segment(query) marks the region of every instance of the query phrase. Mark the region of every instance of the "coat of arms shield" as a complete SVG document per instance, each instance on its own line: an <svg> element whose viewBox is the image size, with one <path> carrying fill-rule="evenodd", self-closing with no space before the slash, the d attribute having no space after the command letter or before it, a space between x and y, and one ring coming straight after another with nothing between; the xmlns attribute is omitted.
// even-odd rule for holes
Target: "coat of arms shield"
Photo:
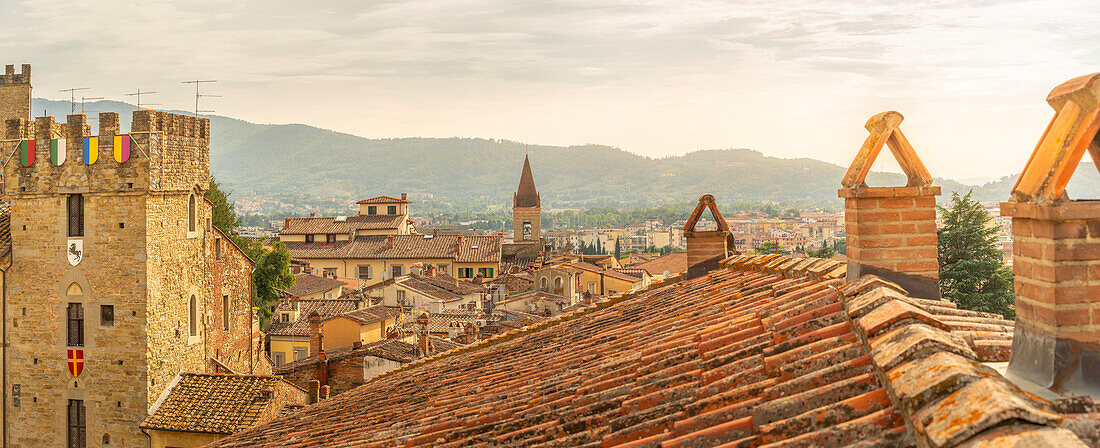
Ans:
<svg viewBox="0 0 1100 448"><path fill-rule="evenodd" d="M69 239L67 246L67 256L69 263L73 266L77 266L82 261L83 255L83 240L77 239Z"/></svg>

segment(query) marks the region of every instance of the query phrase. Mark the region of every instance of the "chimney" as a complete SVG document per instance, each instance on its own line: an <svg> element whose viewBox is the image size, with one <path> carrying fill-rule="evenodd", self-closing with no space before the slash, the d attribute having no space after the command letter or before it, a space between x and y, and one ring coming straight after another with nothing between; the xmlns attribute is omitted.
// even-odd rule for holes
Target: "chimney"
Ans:
<svg viewBox="0 0 1100 448"><path fill-rule="evenodd" d="M458 236L455 243L455 252L456 256L461 255L461 245L463 241L463 237L462 235L458 235Z"/></svg>
<svg viewBox="0 0 1100 448"><path fill-rule="evenodd" d="M422 313L417 320L419 327L418 331L417 344L419 352L421 356L427 356L430 349L430 342L427 327L429 321L429 317L427 313Z"/></svg>
<svg viewBox="0 0 1100 448"><path fill-rule="evenodd" d="M426 266L426 275L429 276L435 276L436 274L436 269L434 265L430 264Z"/></svg>
<svg viewBox="0 0 1100 448"><path fill-rule="evenodd" d="M1016 321L1008 377L1026 380L1063 395L1100 395L1100 246L1100 202L1093 200L1070 200L1066 195L1065 188L1084 154L1089 151L1095 162L1097 155L1097 129L1100 125L1100 73L1073 79L1055 88L1047 97L1047 102L1056 112L1015 185L1009 201L1001 204L1001 215L1012 217Z"/></svg>
<svg viewBox="0 0 1100 448"><path fill-rule="evenodd" d="M330 392L330 388L328 385L324 385L319 388L319 399L323 401L323 400L327 400L329 397Z"/></svg>
<svg viewBox="0 0 1100 448"><path fill-rule="evenodd" d="M317 311L313 311L308 317L310 328L310 355L320 355L323 351L323 343L322 320L321 316Z"/></svg>
<svg viewBox="0 0 1100 448"><path fill-rule="evenodd" d="M864 126L870 133L843 179L838 195L845 200L845 214L847 238L847 279L852 282L864 275L876 275L900 285L913 297L935 299L940 297L938 282L938 257L935 195L940 195L940 187L931 185L933 179L899 128L904 116L894 110L874 115ZM887 145L908 178L908 184L903 187L867 187L865 179L882 147Z"/></svg>
<svg viewBox="0 0 1100 448"><path fill-rule="evenodd" d="M309 383L309 404L314 404L319 402L321 397L320 390L321 386L319 381L315 380L311 380Z"/></svg>
<svg viewBox="0 0 1100 448"><path fill-rule="evenodd" d="M313 212L310 213L310 218L312 218L316 217L316 214Z"/></svg>
<svg viewBox="0 0 1100 448"><path fill-rule="evenodd" d="M719 262L731 254L734 249L733 239L727 224L718 208L712 195L705 194L700 197L697 205L684 227L684 234L687 241L687 261L688 267L687 278L695 278L719 267ZM717 230L711 231L696 231L695 227L705 209L709 209L717 225Z"/></svg>
<svg viewBox="0 0 1100 448"><path fill-rule="evenodd" d="M393 246L394 248L394 239L392 235L388 235L387 238L387 246L392 248Z"/></svg>
<svg viewBox="0 0 1100 448"><path fill-rule="evenodd" d="M401 193L401 199L403 200L407 200L407 193Z"/></svg>
<svg viewBox="0 0 1100 448"><path fill-rule="evenodd" d="M433 237L439 236L438 235L438 228L434 228L432 234L433 232Z"/></svg>

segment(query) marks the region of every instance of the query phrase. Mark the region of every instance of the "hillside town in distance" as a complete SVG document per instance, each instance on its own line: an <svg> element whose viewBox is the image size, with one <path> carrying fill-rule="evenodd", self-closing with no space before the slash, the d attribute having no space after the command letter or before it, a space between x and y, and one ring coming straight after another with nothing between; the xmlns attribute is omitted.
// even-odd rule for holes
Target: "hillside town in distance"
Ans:
<svg viewBox="0 0 1100 448"><path fill-rule="evenodd" d="M939 188L904 135L900 112L877 113L864 126L870 134L837 186L843 212L723 213L720 198L704 193L674 222L652 218L620 227L546 228L538 168L525 159L516 169L509 224L492 231L417 217L415 197L387 191L351 203L347 213L291 216L264 227L221 229L225 204L211 198L209 119L146 109L134 111L130 130L122 129L117 112L29 118L31 66L8 66L0 79L0 120L4 122L3 204L0 208L0 268L3 274L3 438L5 446L133 447L358 446L730 447L899 446L1099 446L1100 410L1092 400L1100 387L1100 304L1096 300L1100 211L1094 203L1064 199L1065 184L1085 152L1096 153L1100 74L1070 80L1052 92L1056 123L1070 123L1048 130L1007 202L982 205L1002 259L1015 273L1015 317L963 307L941 294L938 230L946 225ZM876 158L890 153L909 177L906 186L868 187L864 181Z"/></svg>

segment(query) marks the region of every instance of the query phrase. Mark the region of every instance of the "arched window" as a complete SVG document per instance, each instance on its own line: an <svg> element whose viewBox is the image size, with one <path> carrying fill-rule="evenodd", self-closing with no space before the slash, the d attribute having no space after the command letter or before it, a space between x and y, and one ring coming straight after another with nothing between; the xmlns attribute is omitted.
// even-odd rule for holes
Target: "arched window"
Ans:
<svg viewBox="0 0 1100 448"><path fill-rule="evenodd" d="M67 295L74 296L79 296L83 295L82 288L76 282L72 282L69 286L66 291Z"/></svg>
<svg viewBox="0 0 1100 448"><path fill-rule="evenodd" d="M188 209L188 226L189 232L196 232L196 206L197 208L195 194L191 194L189 198Z"/></svg>
<svg viewBox="0 0 1100 448"><path fill-rule="evenodd" d="M190 336L198 336L198 313L197 300L196 296L192 295L189 302L189 331Z"/></svg>
<svg viewBox="0 0 1100 448"><path fill-rule="evenodd" d="M548 278L544 277L540 279L540 289L544 290L548 289L549 283L549 282Z"/></svg>
<svg viewBox="0 0 1100 448"><path fill-rule="evenodd" d="M561 290L563 287L563 281L562 277L556 277L554 281L554 286L556 290Z"/></svg>

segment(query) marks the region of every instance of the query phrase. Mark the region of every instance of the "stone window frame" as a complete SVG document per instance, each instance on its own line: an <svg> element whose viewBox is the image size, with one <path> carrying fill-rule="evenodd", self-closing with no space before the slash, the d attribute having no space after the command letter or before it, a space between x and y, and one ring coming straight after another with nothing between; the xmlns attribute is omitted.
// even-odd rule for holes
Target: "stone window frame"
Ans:
<svg viewBox="0 0 1100 448"><path fill-rule="evenodd" d="M227 332L231 330L232 316L230 312L231 304L231 299L229 294L223 294L222 299L222 329Z"/></svg>
<svg viewBox="0 0 1100 448"><path fill-rule="evenodd" d="M186 238L197 238L199 234L199 225L198 227L199 213L198 201L195 192L188 193L186 217Z"/></svg>
<svg viewBox="0 0 1100 448"><path fill-rule="evenodd" d="M186 307L187 315L186 326L187 336L186 340L188 345L193 345L199 343L202 337L202 323L201 318L203 313L200 308L202 304L198 292L193 290L189 292Z"/></svg>

